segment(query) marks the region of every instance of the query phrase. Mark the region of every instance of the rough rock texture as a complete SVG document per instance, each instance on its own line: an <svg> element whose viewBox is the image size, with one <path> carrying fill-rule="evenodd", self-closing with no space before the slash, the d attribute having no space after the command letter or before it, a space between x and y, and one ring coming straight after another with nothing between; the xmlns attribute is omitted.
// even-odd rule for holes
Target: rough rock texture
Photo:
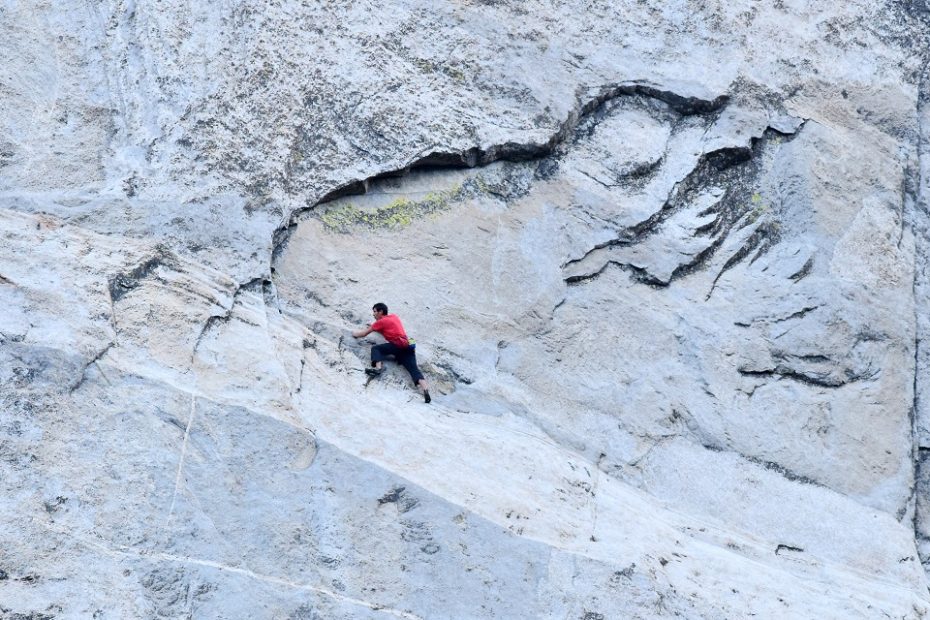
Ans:
<svg viewBox="0 0 930 620"><path fill-rule="evenodd" d="M386 618L926 617L930 612L926 566L930 561L930 306L930 122L927 36L930 12L924 2L588 2L398 2L76 3L0 3L0 513L0 617ZM350 338L378 300L405 319L435 397L425 406L401 369L366 382L367 343Z"/></svg>

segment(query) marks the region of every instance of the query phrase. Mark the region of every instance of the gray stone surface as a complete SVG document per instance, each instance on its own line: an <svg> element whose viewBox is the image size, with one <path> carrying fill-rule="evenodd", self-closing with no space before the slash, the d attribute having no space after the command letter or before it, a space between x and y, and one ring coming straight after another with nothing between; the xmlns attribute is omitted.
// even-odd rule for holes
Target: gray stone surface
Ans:
<svg viewBox="0 0 930 620"><path fill-rule="evenodd" d="M859 2L813 7L808 3L468 2L158 4L114 1L98 3L7 3L0 6L0 476L0 617L382 618L926 617L930 609L925 567L930 555L927 390L927 6L920 2ZM385 301L405 320L435 397L426 407L401 368L366 382L367 342L351 338L375 301Z"/></svg>

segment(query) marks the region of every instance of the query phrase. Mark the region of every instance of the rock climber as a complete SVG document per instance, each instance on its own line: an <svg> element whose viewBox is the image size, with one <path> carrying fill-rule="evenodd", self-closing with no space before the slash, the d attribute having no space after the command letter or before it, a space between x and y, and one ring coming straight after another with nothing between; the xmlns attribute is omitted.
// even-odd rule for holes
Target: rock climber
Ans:
<svg viewBox="0 0 930 620"><path fill-rule="evenodd" d="M394 314L389 314L386 304L379 302L372 307L372 313L375 320L366 328L352 332L353 337L362 338L374 331L380 333L387 342L372 346L371 351L371 359L372 367L364 369L367 375L378 376L383 372L383 361L392 357L407 370L413 381L422 391L425 403L430 403L431 399L427 383L417 364L415 349L415 343L408 338L399 317Z"/></svg>

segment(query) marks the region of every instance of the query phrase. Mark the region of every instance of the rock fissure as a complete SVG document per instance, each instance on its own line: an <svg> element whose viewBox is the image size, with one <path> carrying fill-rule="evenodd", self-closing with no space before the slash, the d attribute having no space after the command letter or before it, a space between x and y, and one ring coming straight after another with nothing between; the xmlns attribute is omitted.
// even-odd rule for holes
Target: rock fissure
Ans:
<svg viewBox="0 0 930 620"><path fill-rule="evenodd" d="M432 365L444 371L450 378L454 385L460 384L469 385L473 383L473 379L470 378L457 371L451 363L439 362L433 361ZM436 347L438 351L443 349Z"/></svg>
<svg viewBox="0 0 930 620"><path fill-rule="evenodd" d="M671 91L640 83L626 83L602 88L601 93L576 107L561 124L558 130L542 143L528 143L506 142L485 148L473 147L460 151L448 151L434 150L416 156L408 163L398 168L378 173L364 179L348 181L328 192L308 206L292 211L288 218L288 223L274 231L272 242L272 258L279 256L295 228L301 215L321 205L346 196L366 194L372 182L407 175L411 170L438 168L468 168L483 167L498 161L523 162L543 159L552 155L577 129L581 121L609 101L623 96L642 96L664 103L683 116L709 114L721 110L729 100L729 95L722 95L710 100L692 96L679 95ZM640 171L637 176L649 173Z"/></svg>
<svg viewBox="0 0 930 620"><path fill-rule="evenodd" d="M196 355L196 353L201 342L206 335L219 324L227 323L231 318L234 311L239 295L244 292L254 292L262 295L264 300L265 285L266 279L262 277L258 277L238 285L232 293L228 307L224 308L224 312L220 314L213 314L208 317L203 327L195 340L191 353L192 360Z"/></svg>
<svg viewBox="0 0 930 620"><path fill-rule="evenodd" d="M705 301L710 299L721 277L728 271L746 258L752 251L757 249L761 250L767 247L771 247L765 243L778 234L771 226L767 226L763 224L757 227L739 249L729 258L728 258L712 281L710 289L705 297ZM713 251L716 249L713 243L706 251ZM751 260L755 261L758 257L758 255Z"/></svg>
<svg viewBox="0 0 930 620"><path fill-rule="evenodd" d="M784 544L778 544L774 552L776 556L779 555L786 551L800 553L804 552L804 549L796 546Z"/></svg>
<svg viewBox="0 0 930 620"><path fill-rule="evenodd" d="M726 453L731 453L742 459L778 474L790 481L823 488L827 488L825 485L812 478L798 473L776 462L745 454L745 453L715 444L704 444L703 447L708 450L715 452Z"/></svg>
<svg viewBox="0 0 930 620"><path fill-rule="evenodd" d="M807 306L787 316L773 318L772 322L776 323L785 322L791 320L799 319L816 310L822 306L819 304L812 306Z"/></svg>
<svg viewBox="0 0 930 620"><path fill-rule="evenodd" d="M566 283L575 284L589 280L600 274L608 264L625 264L636 272L639 282L666 287L675 280L700 270L718 251L741 221L747 226L754 224L762 217L766 218L725 264L714 280L707 296L709 298L723 273L745 259L754 250L758 250L753 262L777 242L779 231L778 223L764 215L767 209L760 205L751 208L744 205L754 203L749 199L751 178L756 172L746 169L771 142L793 139L799 135L807 121L803 121L792 134L768 126L760 136L751 138L751 147L726 147L703 154L689 173L674 185L663 205L647 219L618 231L615 238L596 244L579 257L568 261L562 265L563 270L586 260L597 253L614 248L623 248L635 246L662 232L665 223L710 188L724 188L722 196L712 206L700 212L702 216L717 214L713 221L695 228L694 236L709 236L714 240L686 261L673 269L668 278L658 278L645 267L617 259L611 259L593 272L563 277Z"/></svg>
<svg viewBox="0 0 930 620"><path fill-rule="evenodd" d="M773 377L790 380L815 387L836 389L861 380L871 378L871 375L852 374L842 378L834 376L829 372L816 373L810 372L803 372L785 365L778 364L775 368L762 370L754 370L742 368L737 369L740 375L748 377Z"/></svg>
<svg viewBox="0 0 930 620"><path fill-rule="evenodd" d="M912 384L913 395L909 413L911 423L914 485L912 495L914 506L912 518L914 534L921 563L926 567L930 565L929 538L924 532L927 526L925 522L930 516L924 512L926 503L919 500L918 493L928 493L926 469L930 466L930 446L924 445L922 425L928 423L922 416L922 393L926 387L922 381L927 363L923 339L927 336L922 317L926 315L927 307L926 294L930 284L928 273L930 266L930 198L927 194L930 189L930 184L924 175L930 168L930 128L927 123L930 112L930 63L925 63L918 86L918 96L916 104L917 144L917 164L906 169L911 181L904 183L912 194L905 194L905 213L901 220L909 219L915 238L915 261L912 291L915 298L913 355L914 373Z"/></svg>
<svg viewBox="0 0 930 620"><path fill-rule="evenodd" d="M112 302L115 303L131 291L139 286L143 280L155 274L157 269L162 266L177 269L177 263L172 252L166 248L162 247L156 249L156 253L129 271L118 274L109 280L108 288Z"/></svg>
<svg viewBox="0 0 930 620"><path fill-rule="evenodd" d="M622 172L616 177L616 183L608 183L604 181L584 170L578 171L584 176L599 184L607 189L619 188L629 186L631 182L644 180L654 175L661 167L665 162L665 157L660 157L654 161L643 164Z"/></svg>
<svg viewBox="0 0 930 620"><path fill-rule="evenodd" d="M108 353L117 344L113 341L111 341L102 349L94 355L94 357L85 364L77 381L73 385L69 387L69 394L72 394L82 386L87 377L87 372L90 366L94 365Z"/></svg>
<svg viewBox="0 0 930 620"><path fill-rule="evenodd" d="M668 444L676 439L677 435L670 434L661 436L643 435L639 435L639 439L647 439L651 442L647 449L626 463L627 465L636 469L641 472L644 472L644 462L648 460L656 450L663 446ZM608 475L612 475L609 470L605 469L604 459L608 456L604 453L601 453L595 465L597 469ZM618 476L616 478L622 480L622 477Z"/></svg>
<svg viewBox="0 0 930 620"><path fill-rule="evenodd" d="M595 279L606 271L608 267L613 266L617 267L631 274L635 280L643 284L649 285L661 288L667 284L653 277L644 268L628 263L615 260L608 260L597 270L591 273L581 274L565 277L564 280L568 285L572 285L581 283Z"/></svg>
<svg viewBox="0 0 930 620"><path fill-rule="evenodd" d="M298 394L302 391L303 380L306 364L306 360L302 357L300 361L300 370L295 391L293 392Z"/></svg>
<svg viewBox="0 0 930 620"><path fill-rule="evenodd" d="M789 278L795 282L800 281L811 273L814 263L814 258L810 257L798 271L790 275Z"/></svg>

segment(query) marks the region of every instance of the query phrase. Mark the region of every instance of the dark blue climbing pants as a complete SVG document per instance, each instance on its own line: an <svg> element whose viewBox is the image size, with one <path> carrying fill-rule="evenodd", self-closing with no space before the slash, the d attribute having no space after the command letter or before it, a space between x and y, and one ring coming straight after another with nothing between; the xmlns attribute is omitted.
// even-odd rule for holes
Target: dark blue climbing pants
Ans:
<svg viewBox="0 0 930 620"><path fill-rule="evenodd" d="M382 362L392 358L406 369L413 380L414 384L418 384L424 377L418 367L414 347L401 347L391 343L386 343L372 346L371 351L372 366L377 362Z"/></svg>

